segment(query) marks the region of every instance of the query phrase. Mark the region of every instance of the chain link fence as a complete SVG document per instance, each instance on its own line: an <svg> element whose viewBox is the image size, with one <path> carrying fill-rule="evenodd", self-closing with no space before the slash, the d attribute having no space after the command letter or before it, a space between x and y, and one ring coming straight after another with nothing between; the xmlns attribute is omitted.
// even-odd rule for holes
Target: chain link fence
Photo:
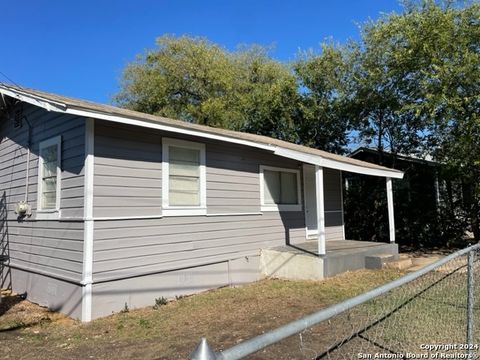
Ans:
<svg viewBox="0 0 480 360"><path fill-rule="evenodd" d="M480 243L448 256L413 273L408 274L392 282L251 339L218 353L213 352L204 338L189 359L239 359L247 357L251 359L480 359Z"/></svg>

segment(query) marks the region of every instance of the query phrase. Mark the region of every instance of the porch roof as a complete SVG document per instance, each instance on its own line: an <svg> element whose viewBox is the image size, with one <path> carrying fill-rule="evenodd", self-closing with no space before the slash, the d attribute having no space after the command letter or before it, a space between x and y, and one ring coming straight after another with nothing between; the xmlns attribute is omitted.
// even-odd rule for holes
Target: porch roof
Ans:
<svg viewBox="0 0 480 360"><path fill-rule="evenodd" d="M288 142L264 136L200 125L111 106L26 88L0 83L1 101L6 96L38 106L50 111L82 116L131 125L157 129L170 132L194 136L244 145L270 151L277 155L310 164L345 171L376 176L396 178L402 178L404 172L371 163Z"/></svg>

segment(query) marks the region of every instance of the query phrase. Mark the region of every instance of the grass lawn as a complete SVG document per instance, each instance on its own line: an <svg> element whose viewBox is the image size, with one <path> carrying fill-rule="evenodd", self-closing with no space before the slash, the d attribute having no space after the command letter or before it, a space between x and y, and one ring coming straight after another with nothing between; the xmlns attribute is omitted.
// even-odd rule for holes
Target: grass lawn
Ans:
<svg viewBox="0 0 480 360"><path fill-rule="evenodd" d="M15 359L186 359L201 337L205 336L213 348L218 351L319 309L363 292L401 276L397 270L362 270L343 274L320 282L300 281L266 280L236 288L223 288L183 298L155 308L149 307L116 314L84 324L47 311L37 306L13 296L6 299L0 305L0 338L2 358ZM284 356L273 356L277 358L305 358L304 354L295 349L288 355L280 349ZM271 358L270 355L257 354L254 358Z"/></svg>

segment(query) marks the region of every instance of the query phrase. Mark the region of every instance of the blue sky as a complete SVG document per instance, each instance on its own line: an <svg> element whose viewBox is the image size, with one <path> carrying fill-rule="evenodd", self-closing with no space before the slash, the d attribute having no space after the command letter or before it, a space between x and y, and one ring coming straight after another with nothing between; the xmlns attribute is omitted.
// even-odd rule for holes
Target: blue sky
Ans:
<svg viewBox="0 0 480 360"><path fill-rule="evenodd" d="M377 18L381 12L402 11L397 0L359 0L331 1L295 0L287 1L237 0L207 0L199 1L173 0L165 1L129 0L106 1L101 0L65 1L19 1L8 1L2 4L0 70L19 85L110 104L112 95L118 90L118 80L125 65L145 49L154 47L155 37L165 34L205 36L229 49L234 49L239 44L255 43L275 46L272 56L283 61L293 60L299 49L318 48L322 41L329 38L341 43L350 38L359 38L357 23ZM0 74L0 82L7 80Z"/></svg>

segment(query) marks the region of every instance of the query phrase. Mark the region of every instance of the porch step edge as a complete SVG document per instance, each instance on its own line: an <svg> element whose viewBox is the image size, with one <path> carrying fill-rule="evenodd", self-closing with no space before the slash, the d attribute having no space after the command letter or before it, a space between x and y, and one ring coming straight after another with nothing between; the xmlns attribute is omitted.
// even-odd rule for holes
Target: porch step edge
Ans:
<svg viewBox="0 0 480 360"><path fill-rule="evenodd" d="M380 269L384 268L387 264L396 260L397 259L396 255L392 254L378 254L374 255L369 255L365 257L365 268L368 269Z"/></svg>
<svg viewBox="0 0 480 360"><path fill-rule="evenodd" d="M388 268L399 270L405 270L411 268L413 265L412 259L410 258L405 258L387 263L386 266Z"/></svg>
<svg viewBox="0 0 480 360"><path fill-rule="evenodd" d="M279 251L274 249L262 249L260 253L260 273L262 277L271 278L278 278L292 280L320 280L324 278L324 263L322 258L305 254L300 254L292 252Z"/></svg>

